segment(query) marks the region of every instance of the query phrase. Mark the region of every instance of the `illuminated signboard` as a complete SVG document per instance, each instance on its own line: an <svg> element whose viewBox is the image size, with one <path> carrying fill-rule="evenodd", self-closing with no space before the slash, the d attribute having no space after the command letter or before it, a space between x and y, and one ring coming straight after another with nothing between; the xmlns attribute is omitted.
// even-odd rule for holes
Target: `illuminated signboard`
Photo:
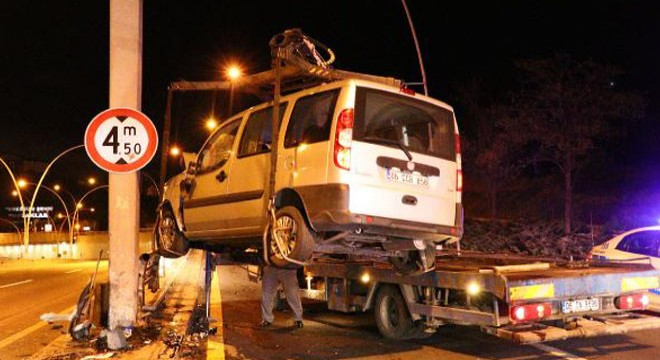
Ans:
<svg viewBox="0 0 660 360"><path fill-rule="evenodd" d="M32 211L29 218L40 219L47 219L54 208L51 206L37 206L32 208ZM9 218L23 218L27 217L30 212L28 207L5 207L6 212L7 210Z"/></svg>

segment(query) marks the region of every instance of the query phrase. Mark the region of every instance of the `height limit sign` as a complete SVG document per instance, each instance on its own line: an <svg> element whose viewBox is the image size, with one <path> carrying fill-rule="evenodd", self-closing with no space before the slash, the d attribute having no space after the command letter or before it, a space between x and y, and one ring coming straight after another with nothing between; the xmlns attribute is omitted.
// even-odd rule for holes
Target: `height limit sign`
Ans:
<svg viewBox="0 0 660 360"><path fill-rule="evenodd" d="M149 163L155 154L158 146L158 138L156 129L151 120L141 112L127 108L113 108L102 112L95 117L88 126L85 133L85 148L92 161L101 168L111 173L129 173L137 171Z"/></svg>

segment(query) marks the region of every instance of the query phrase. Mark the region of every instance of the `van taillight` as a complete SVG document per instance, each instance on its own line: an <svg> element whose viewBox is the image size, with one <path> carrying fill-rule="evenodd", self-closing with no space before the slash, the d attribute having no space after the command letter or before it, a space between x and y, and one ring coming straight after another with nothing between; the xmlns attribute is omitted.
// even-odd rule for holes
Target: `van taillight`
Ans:
<svg viewBox="0 0 660 360"><path fill-rule="evenodd" d="M457 132L455 135L455 157L457 160L456 184L457 196L459 196L463 189L463 177L462 170L460 166L461 150L460 140L460 136ZM457 197L457 202L460 202L460 199Z"/></svg>
<svg viewBox="0 0 660 360"><path fill-rule="evenodd" d="M335 132L334 157L334 161L336 166L342 169L348 170L350 169L352 137L354 120L354 113L353 109L345 109L340 112L337 120Z"/></svg>
<svg viewBox="0 0 660 360"><path fill-rule="evenodd" d="M462 171L461 169L457 169L456 186L456 191L458 192L462 192L463 188L463 176Z"/></svg>

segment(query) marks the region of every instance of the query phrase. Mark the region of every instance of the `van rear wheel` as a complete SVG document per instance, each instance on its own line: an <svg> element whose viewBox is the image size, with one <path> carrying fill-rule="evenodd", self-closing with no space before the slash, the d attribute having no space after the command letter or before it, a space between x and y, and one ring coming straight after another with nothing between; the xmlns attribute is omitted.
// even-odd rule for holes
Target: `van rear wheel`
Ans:
<svg viewBox="0 0 660 360"><path fill-rule="evenodd" d="M277 267L286 268L298 268L300 265L287 261L286 257L298 261L303 262L307 261L311 258L315 244L314 237L303 217L298 209L292 206L287 206L280 209L276 212L275 227L273 231L269 231L267 235L268 243L268 254L270 263ZM279 238L281 247L272 237L273 232Z"/></svg>

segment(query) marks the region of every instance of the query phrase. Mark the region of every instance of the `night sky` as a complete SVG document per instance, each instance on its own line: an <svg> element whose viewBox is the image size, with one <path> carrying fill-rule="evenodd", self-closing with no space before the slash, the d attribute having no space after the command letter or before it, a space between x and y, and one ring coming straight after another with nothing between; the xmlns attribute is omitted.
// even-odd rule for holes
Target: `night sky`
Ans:
<svg viewBox="0 0 660 360"><path fill-rule="evenodd" d="M504 92L511 81L513 59L549 56L556 52L564 52L582 60L590 59L619 66L626 71L621 85L646 96L650 108L641 124L634 152L642 152L639 157L653 162L658 150L658 97L660 93L660 12L651 1L476 1L444 2L408 0L408 4L419 38L431 96L454 104L456 88L473 78L483 79L484 91ZM194 80L220 79L223 65L233 61L241 62L247 72L265 71L270 67L268 40L285 29L297 27L334 50L337 56L335 68L397 77L409 82L420 82L421 77L411 33L401 2L396 0L311 2L301 1L252 2L248 1L144 1L143 63L143 112L152 118L158 129L162 128L168 82L179 79ZM46 161L68 147L82 143L84 131L90 120L108 106L108 1L33 1L5 0L0 13L0 106L1 111L0 153L12 153ZM174 120L181 138L195 132L200 139L204 137L201 122L207 111L194 108ZM470 127L462 123L461 108L457 107L459 127ZM158 159L147 168L156 175ZM197 104L207 105L209 97L201 96ZM201 143L183 145L194 151ZM181 115L185 112L180 103L175 111Z"/></svg>

